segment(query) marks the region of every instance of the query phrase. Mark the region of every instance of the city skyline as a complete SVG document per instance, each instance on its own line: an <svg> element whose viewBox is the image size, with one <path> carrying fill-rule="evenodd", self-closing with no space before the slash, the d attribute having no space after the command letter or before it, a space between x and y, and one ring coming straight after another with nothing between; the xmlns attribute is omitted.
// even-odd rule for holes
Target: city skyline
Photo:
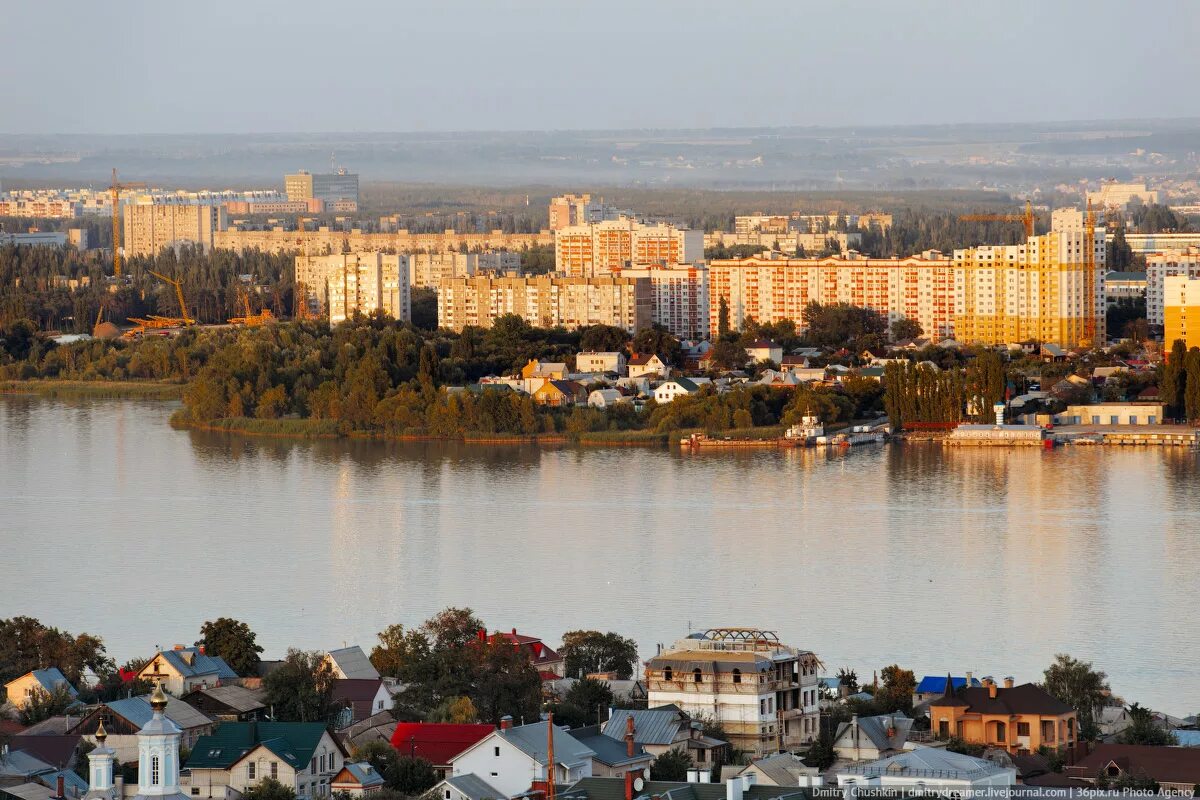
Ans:
<svg viewBox="0 0 1200 800"><path fill-rule="evenodd" d="M124 13L76 2L11 8L0 41L12 63L42 63L37 81L4 83L0 99L8 111L1 132L13 134L76 133L425 132L952 124L1177 117L1196 105L1196 88L1167 78L1196 72L1200 59L1186 40L1200 22L1200 7L1180 2L1155 3L1165 23L1156 29L1155 58L1128 58L1096 74L1089 67L1126 34L1126 7L1115 2L981 6L930 0L902 5L859 3L822 7L767 2L742 6L669 2L646 5L617 1L599 9L524 3L502 7L464 0L430 7L393 7L364 2L341 4L335 14L313 3L258 3L257 13L236 15L138 2L126 4ZM80 83L81 63L106 76L104 92Z"/></svg>

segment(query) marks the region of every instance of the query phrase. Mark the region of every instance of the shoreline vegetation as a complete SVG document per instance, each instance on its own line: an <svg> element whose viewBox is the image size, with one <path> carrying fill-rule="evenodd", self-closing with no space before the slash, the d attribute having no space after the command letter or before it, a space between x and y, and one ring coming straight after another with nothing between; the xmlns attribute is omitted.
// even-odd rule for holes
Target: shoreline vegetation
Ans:
<svg viewBox="0 0 1200 800"><path fill-rule="evenodd" d="M0 381L0 394L32 395L50 398L136 399L166 401L177 401L182 399L186 385L178 382L153 380L143 381L95 380L19 379Z"/></svg>

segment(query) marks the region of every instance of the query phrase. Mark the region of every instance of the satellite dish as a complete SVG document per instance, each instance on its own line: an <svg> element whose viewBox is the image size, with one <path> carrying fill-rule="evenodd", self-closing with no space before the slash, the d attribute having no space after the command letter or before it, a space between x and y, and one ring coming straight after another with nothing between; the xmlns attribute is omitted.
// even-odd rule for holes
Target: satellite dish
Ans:
<svg viewBox="0 0 1200 800"><path fill-rule="evenodd" d="M651 771L649 767L645 767L643 770L643 778L648 781L651 777Z"/></svg>
<svg viewBox="0 0 1200 800"><path fill-rule="evenodd" d="M633 789L638 792L642 791L644 787L644 782L642 778L638 776L633 782Z"/></svg>

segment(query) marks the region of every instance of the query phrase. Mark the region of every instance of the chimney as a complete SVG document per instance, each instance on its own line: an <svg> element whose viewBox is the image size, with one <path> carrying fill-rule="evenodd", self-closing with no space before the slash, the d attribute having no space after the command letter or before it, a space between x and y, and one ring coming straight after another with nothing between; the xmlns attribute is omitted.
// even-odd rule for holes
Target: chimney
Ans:
<svg viewBox="0 0 1200 800"><path fill-rule="evenodd" d="M690 784L699 783L699 770L695 768L689 768L686 772L686 782Z"/></svg>
<svg viewBox="0 0 1200 800"><path fill-rule="evenodd" d="M984 683L988 691L989 698L995 699L997 695L997 685L994 679L989 676L984 679Z"/></svg>
<svg viewBox="0 0 1200 800"><path fill-rule="evenodd" d="M500 730L507 730L511 729L512 725L512 719L511 715L503 715L500 720Z"/></svg>
<svg viewBox="0 0 1200 800"><path fill-rule="evenodd" d="M635 751L635 729L633 716L631 712L627 717L624 737L626 745L626 749L627 757L633 758Z"/></svg>
<svg viewBox="0 0 1200 800"><path fill-rule="evenodd" d="M517 636L517 630L514 626L514 628L512 628L511 633L514 638Z"/></svg>
<svg viewBox="0 0 1200 800"><path fill-rule="evenodd" d="M965 684L967 688L971 688L973 679L973 674L970 670L965 673Z"/></svg>
<svg viewBox="0 0 1200 800"><path fill-rule="evenodd" d="M1011 675L1004 678L1003 684L1004 688L1009 689L1014 688L1014 679Z"/></svg>
<svg viewBox="0 0 1200 800"><path fill-rule="evenodd" d="M624 778L625 800L633 800L633 785L634 775L632 771L625 772Z"/></svg>
<svg viewBox="0 0 1200 800"><path fill-rule="evenodd" d="M726 782L726 800L743 800L743 783L739 777L734 777Z"/></svg>
<svg viewBox="0 0 1200 800"><path fill-rule="evenodd" d="M706 784L711 783L711 769L702 769L698 771L699 773L699 782Z"/></svg>

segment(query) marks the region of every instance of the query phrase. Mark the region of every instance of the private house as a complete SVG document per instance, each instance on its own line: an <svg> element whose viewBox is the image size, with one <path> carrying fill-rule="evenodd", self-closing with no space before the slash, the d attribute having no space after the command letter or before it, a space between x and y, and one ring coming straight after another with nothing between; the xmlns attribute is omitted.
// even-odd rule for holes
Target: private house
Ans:
<svg viewBox="0 0 1200 800"><path fill-rule="evenodd" d="M515 647L526 653L532 665L539 673L544 681L551 681L562 677L565 673L565 661L557 652L545 644L540 638L519 633L514 628L507 632L498 631L492 634L490 638L494 641L498 639L504 639L508 641Z"/></svg>
<svg viewBox="0 0 1200 800"><path fill-rule="evenodd" d="M184 702L217 721L254 721L265 715L267 709L262 700L264 693L261 689L250 689L234 684L194 689L182 698Z"/></svg>
<svg viewBox="0 0 1200 800"><path fill-rule="evenodd" d="M1054 424L1107 426L1112 425L1153 425L1162 424L1165 419L1165 405L1160 402L1112 402L1068 406L1062 414L1054 415Z"/></svg>
<svg viewBox="0 0 1200 800"><path fill-rule="evenodd" d="M982 687L965 687L930 702L929 709L931 728L940 739L956 736L969 743L1006 749L1010 754L1027 754L1045 746L1051 749L1071 748L1076 744L1077 715L1074 710L1031 682L1015 687L1012 678L1005 678L1003 686L998 686L991 677L984 677Z"/></svg>
<svg viewBox="0 0 1200 800"><path fill-rule="evenodd" d="M673 402L678 397L689 395L697 391L699 387L696 383L687 378L681 377L665 381L654 389L654 398L657 403L662 404Z"/></svg>
<svg viewBox="0 0 1200 800"><path fill-rule="evenodd" d="M19 751L40 760L56 770L69 770L73 768L81 738L78 734L69 734L65 735L19 735L13 736L5 741L10 751Z"/></svg>
<svg viewBox="0 0 1200 800"><path fill-rule="evenodd" d="M563 362L542 362L532 359L521 370L521 377L526 380L538 378L546 380L564 380L567 374L567 365Z"/></svg>
<svg viewBox="0 0 1200 800"><path fill-rule="evenodd" d="M1113 744L1100 744L1074 764L1064 768L1064 775L1085 785L1114 784L1125 778L1149 778L1157 781L1162 791L1189 792L1200 783L1200 748L1187 747Z"/></svg>
<svg viewBox="0 0 1200 800"><path fill-rule="evenodd" d="M635 742L633 731L633 719L629 716L623 739L613 738L605 734L600 724L571 730L571 735L584 746L593 751L592 764L592 775L603 777L623 777L628 771L638 775L649 767L654 758L640 745Z"/></svg>
<svg viewBox="0 0 1200 800"><path fill-rule="evenodd" d="M789 753L781 753L754 760L736 774L735 779L745 776L752 776L752 783L758 785L789 787L804 785L806 781L818 775L820 771L803 763L802 757Z"/></svg>
<svg viewBox="0 0 1200 800"><path fill-rule="evenodd" d="M371 742L382 742L390 745L397 723L390 712L378 713L338 731L339 736L345 745L354 751Z"/></svg>
<svg viewBox="0 0 1200 800"><path fill-rule="evenodd" d="M340 679L333 682L331 701L334 706L342 709L338 716L337 727L340 730L381 712L388 711L393 707L392 693L381 678L374 679Z"/></svg>
<svg viewBox="0 0 1200 800"><path fill-rule="evenodd" d="M55 666L31 671L9 682L5 686L8 702L14 709L21 710L25 708L35 693L42 692L52 694L56 691L65 690L74 698L78 698L78 692L70 683L62 672Z"/></svg>
<svg viewBox="0 0 1200 800"><path fill-rule="evenodd" d="M332 780L341 772L347 753L322 723L225 722L214 732L197 740L186 765L188 773L183 789L193 797L225 800L230 789L240 794L269 776L303 797L314 798L330 796Z"/></svg>
<svg viewBox="0 0 1200 800"><path fill-rule="evenodd" d="M703 735L703 725L673 705L640 710L620 709L610 709L608 718L603 727L604 734L613 739L623 738L628 730L629 720L633 721L634 742L654 758L672 749L685 750L700 769L710 767L728 753L730 743Z"/></svg>
<svg viewBox="0 0 1200 800"><path fill-rule="evenodd" d="M206 655L202 647L184 647L178 644L173 650L159 651L135 676L159 686L169 694L179 697L190 692L194 689L220 685L225 682L238 680L238 675L219 657Z"/></svg>
<svg viewBox="0 0 1200 800"><path fill-rule="evenodd" d="M473 774L465 774L446 778L432 788L426 797L437 798L444 800L503 800L505 795L478 776Z"/></svg>
<svg viewBox="0 0 1200 800"><path fill-rule="evenodd" d="M779 371L769 368L764 371L757 383L773 388L793 389L802 383L798 376L794 372L789 370Z"/></svg>
<svg viewBox="0 0 1200 800"><path fill-rule="evenodd" d="M834 738L833 748L839 758L848 761L873 761L895 755L904 750L914 720L898 712L893 714L864 717L853 715L850 721L840 723Z"/></svg>
<svg viewBox="0 0 1200 800"><path fill-rule="evenodd" d="M619 351L613 352L599 352L590 351L579 353L576 358L576 373L613 373L619 376L625 372L626 366L626 357L624 353Z"/></svg>
<svg viewBox="0 0 1200 800"><path fill-rule="evenodd" d="M404 755L423 758L433 766L440 778L445 778L452 773L451 763L454 757L496 731L495 726L484 724L466 724L397 722L390 741L392 747Z"/></svg>
<svg viewBox="0 0 1200 800"><path fill-rule="evenodd" d="M604 683L613 693L614 699L626 703L632 701L639 701L643 703L647 698L647 694L644 684L639 680L618 678L614 672L588 673L584 677ZM556 680L548 686L555 696L561 699L566 697L572 686L580 679L569 677Z"/></svg>
<svg viewBox="0 0 1200 800"><path fill-rule="evenodd" d="M732 746L756 757L802 748L817 737L819 706L818 678L820 662L812 652L783 645L774 632L747 628L715 628L685 638L648 661L645 676L651 707L673 704L692 717L711 717L723 726Z"/></svg>
<svg viewBox="0 0 1200 800"><path fill-rule="evenodd" d="M385 782L383 777L369 762L345 762L341 770L335 775L330 784L331 793L335 795L345 794L351 797L361 797L379 792L384 786Z"/></svg>
<svg viewBox="0 0 1200 800"><path fill-rule="evenodd" d="M597 389L592 391L588 396L588 403L589 407L601 409L606 409L620 403L627 403L631 400L619 390L610 388L608 389Z"/></svg>
<svg viewBox="0 0 1200 800"><path fill-rule="evenodd" d="M635 782L629 787L623 779L596 777L586 778L557 792L558 800L624 800L629 797L638 800L651 800L656 797L665 800L813 800L813 790L804 786L780 786L756 784L752 773L724 782L703 782L705 775L704 770L697 770L691 776L699 782L684 782L647 780Z"/></svg>
<svg viewBox="0 0 1200 800"><path fill-rule="evenodd" d="M630 357L627 363L628 377L633 378L656 375L662 378L667 378L670 374L670 367L655 354L635 354Z"/></svg>
<svg viewBox="0 0 1200 800"><path fill-rule="evenodd" d="M781 346L767 339L760 339L745 348L746 353L749 361L753 363L764 361L770 361L777 365L781 363L783 359L783 350Z"/></svg>
<svg viewBox="0 0 1200 800"><path fill-rule="evenodd" d="M567 732L545 721L514 727L506 717L498 729L454 757L451 764L453 776L475 774L507 798L529 791L536 784L552 780L558 783L572 783L591 774L594 752L577 741ZM553 737L554 765L549 765L548 746L549 736Z"/></svg>
<svg viewBox="0 0 1200 800"><path fill-rule="evenodd" d="M355 645L337 650L330 651L326 656L326 660L331 666L335 679L342 680L379 680L381 676L360 646Z"/></svg>
<svg viewBox="0 0 1200 800"><path fill-rule="evenodd" d="M559 407L573 405L587 401L587 392L585 387L572 380L545 380L532 393L533 401L538 404Z"/></svg>
<svg viewBox="0 0 1200 800"><path fill-rule="evenodd" d="M151 703L152 694L112 701L93 708L73 727L72 732L94 740L102 722L108 734L107 745L115 751L119 760L123 762L136 758L137 733L154 718L154 710ZM214 731L215 721L181 699L168 695L162 715L179 729L180 739L185 747L191 747L201 737Z"/></svg>
<svg viewBox="0 0 1200 800"><path fill-rule="evenodd" d="M913 694L913 705L917 706L942 697L947 693L946 682L948 677L926 675L921 678ZM967 672L964 677L951 677L953 691L958 691L966 686L977 687L982 685L978 679L974 678L971 672Z"/></svg>
<svg viewBox="0 0 1200 800"><path fill-rule="evenodd" d="M845 766L836 771L837 784L845 791L848 786L904 789L918 793L957 793L962 796L994 787L1013 787L1016 782L1016 769L1011 767L1000 766L987 760L948 751L942 748L922 747L867 764Z"/></svg>

